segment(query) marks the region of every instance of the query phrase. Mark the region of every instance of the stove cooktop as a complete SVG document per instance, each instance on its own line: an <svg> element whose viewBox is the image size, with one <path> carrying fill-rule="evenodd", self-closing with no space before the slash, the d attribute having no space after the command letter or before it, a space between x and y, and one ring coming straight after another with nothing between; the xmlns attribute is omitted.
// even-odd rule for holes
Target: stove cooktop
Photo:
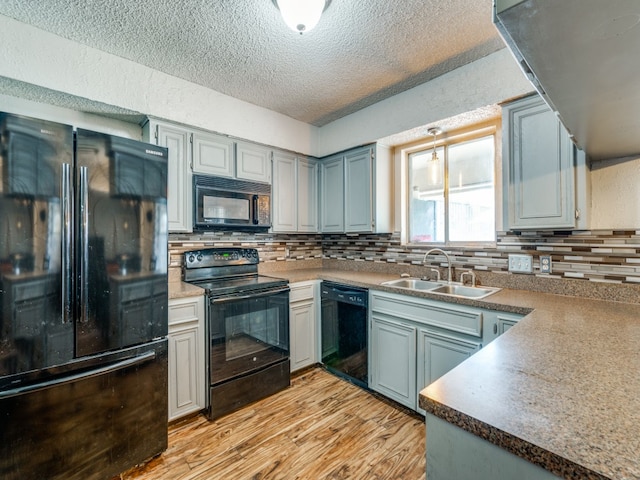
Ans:
<svg viewBox="0 0 640 480"><path fill-rule="evenodd" d="M282 288L288 286L288 281L284 279L260 275L252 275L248 276L230 277L217 279L200 281L191 283L205 289L208 296L220 296L239 293L247 293L272 289Z"/></svg>

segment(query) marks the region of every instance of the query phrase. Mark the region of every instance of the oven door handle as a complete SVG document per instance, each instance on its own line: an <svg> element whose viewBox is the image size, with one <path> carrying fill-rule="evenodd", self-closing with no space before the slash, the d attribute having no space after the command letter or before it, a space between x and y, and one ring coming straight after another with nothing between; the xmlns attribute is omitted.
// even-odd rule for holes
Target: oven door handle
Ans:
<svg viewBox="0 0 640 480"><path fill-rule="evenodd" d="M222 303L239 300L252 299L265 297L273 295L290 291L289 286L281 288L247 294L236 294L226 295L222 297L214 298L210 298L210 303Z"/></svg>

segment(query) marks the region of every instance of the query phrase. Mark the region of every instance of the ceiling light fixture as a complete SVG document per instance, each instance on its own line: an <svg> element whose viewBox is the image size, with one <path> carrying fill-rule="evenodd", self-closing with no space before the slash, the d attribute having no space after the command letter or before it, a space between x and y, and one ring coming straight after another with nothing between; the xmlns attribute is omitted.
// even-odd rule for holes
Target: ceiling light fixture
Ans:
<svg viewBox="0 0 640 480"><path fill-rule="evenodd" d="M428 133L433 136L433 144L432 161L438 161L438 158L436 150L436 141L437 135L438 135L443 132L442 131L439 127L432 127L427 130Z"/></svg>
<svg viewBox="0 0 640 480"><path fill-rule="evenodd" d="M441 180L440 169L440 164L436 149L436 137L443 131L438 127L432 127L427 130L428 133L433 136L433 148L431 161L428 162L428 180L430 185L440 185Z"/></svg>
<svg viewBox="0 0 640 480"><path fill-rule="evenodd" d="M332 0L272 0L273 2L280 11L285 22L290 29L301 34L311 31L318 23L322 14Z"/></svg>

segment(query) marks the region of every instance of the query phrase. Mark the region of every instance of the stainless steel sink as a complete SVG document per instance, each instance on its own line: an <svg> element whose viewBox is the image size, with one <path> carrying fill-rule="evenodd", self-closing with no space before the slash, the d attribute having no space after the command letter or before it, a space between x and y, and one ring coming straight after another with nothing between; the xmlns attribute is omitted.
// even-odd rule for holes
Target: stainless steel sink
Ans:
<svg viewBox="0 0 640 480"><path fill-rule="evenodd" d="M499 288L489 287L473 287L460 284L452 283L451 284L440 282L424 280L413 278L403 278L395 280L388 281L381 284L387 286L411 290L422 291L436 294L466 298L480 299L492 294L500 290Z"/></svg>
<svg viewBox="0 0 640 480"><path fill-rule="evenodd" d="M466 298L482 298L501 290L497 288L487 287L472 287L454 284L445 284L447 285L442 285L432 290L431 293L435 293Z"/></svg>
<svg viewBox="0 0 640 480"><path fill-rule="evenodd" d="M410 278L400 278L402 279L394 280L382 283L382 285L400 288L404 288L408 289L425 291L434 289L442 285L441 283L418 279Z"/></svg>

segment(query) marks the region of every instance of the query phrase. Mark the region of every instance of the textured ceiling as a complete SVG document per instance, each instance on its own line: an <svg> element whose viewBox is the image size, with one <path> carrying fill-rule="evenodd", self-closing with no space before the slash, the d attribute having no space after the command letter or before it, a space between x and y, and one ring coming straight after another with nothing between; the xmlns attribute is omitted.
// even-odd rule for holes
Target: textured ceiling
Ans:
<svg viewBox="0 0 640 480"><path fill-rule="evenodd" d="M271 0L0 0L0 14L84 44L317 126L321 126L496 51L504 46L491 22L491 0L333 0L315 29L302 36L287 29Z"/></svg>

